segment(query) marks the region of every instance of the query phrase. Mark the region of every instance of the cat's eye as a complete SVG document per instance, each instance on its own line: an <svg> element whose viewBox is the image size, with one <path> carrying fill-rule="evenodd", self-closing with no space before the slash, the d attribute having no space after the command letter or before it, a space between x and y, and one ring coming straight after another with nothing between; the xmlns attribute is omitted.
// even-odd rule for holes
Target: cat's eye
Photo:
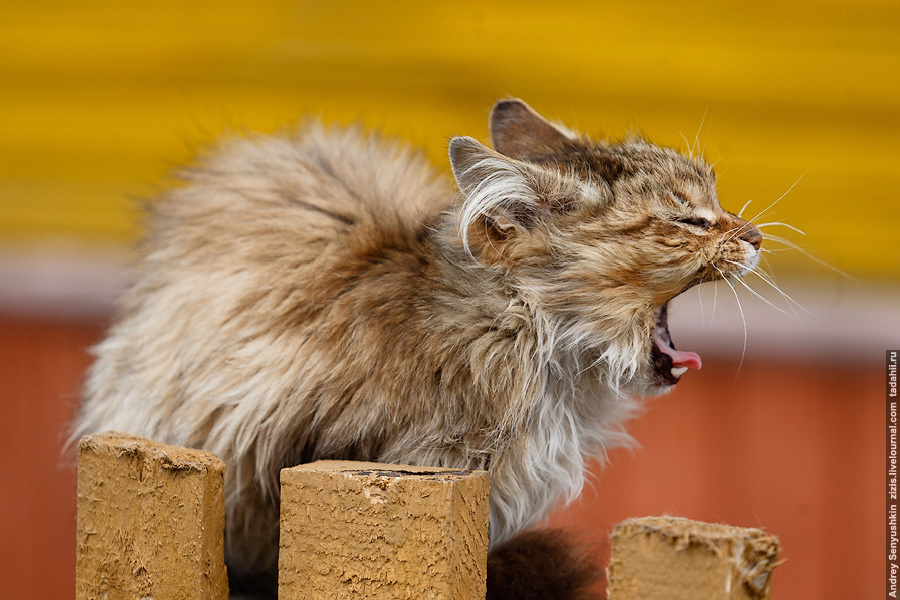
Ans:
<svg viewBox="0 0 900 600"><path fill-rule="evenodd" d="M693 226L698 227L704 230L708 230L711 226L711 222L705 218L699 217L687 217L683 218L680 218L676 220L679 223Z"/></svg>

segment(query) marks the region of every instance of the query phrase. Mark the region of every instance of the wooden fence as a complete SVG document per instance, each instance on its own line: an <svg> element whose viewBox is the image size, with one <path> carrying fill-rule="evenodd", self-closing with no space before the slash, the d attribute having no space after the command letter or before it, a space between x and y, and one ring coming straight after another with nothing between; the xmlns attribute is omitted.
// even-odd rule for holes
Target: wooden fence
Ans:
<svg viewBox="0 0 900 600"><path fill-rule="evenodd" d="M286 600L313 598L441 598L456 600L484 599L486 591L489 478L486 472L345 461L321 461L281 471L281 523L279 565L279 599ZM112 432L84 437L79 444L76 586L76 600L156 599L223 600L229 596L224 558L224 463L207 452L160 444L141 438ZM759 600L771 598L771 571L778 563L778 540L761 531L664 517L650 517L622 522L613 532L612 557L607 571L609 600L713 598Z"/></svg>

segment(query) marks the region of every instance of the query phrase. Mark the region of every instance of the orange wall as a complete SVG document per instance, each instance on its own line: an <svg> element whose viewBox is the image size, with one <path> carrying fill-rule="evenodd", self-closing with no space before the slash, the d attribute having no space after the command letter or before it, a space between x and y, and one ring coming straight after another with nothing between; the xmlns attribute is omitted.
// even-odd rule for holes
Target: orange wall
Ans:
<svg viewBox="0 0 900 600"><path fill-rule="evenodd" d="M63 456L61 451L67 425L76 404L80 378L89 361L84 348L99 337L100 330L96 325L25 321L0 320L0 432L0 576L4 597L38 600L74 597L75 515L75 471L71 460Z"/></svg>
<svg viewBox="0 0 900 600"><path fill-rule="evenodd" d="M646 415L630 427L642 449L611 452L611 464L579 502L554 516L554 525L570 526L590 542L604 546L611 525L626 517L662 513L747 526L761 526L780 537L788 562L775 572L775 597L838 600L875 597L882 591L884 533L882 528L884 451L881 363L855 365L745 362L735 382L736 361L705 355L703 372L689 374L672 395L652 402ZM0 405L4 415L0 440L0 575L4 597L38 600L71 597L74 588L75 472L59 454L65 425L71 414L81 374L89 361L84 349L101 335L101 325L0 320Z"/></svg>

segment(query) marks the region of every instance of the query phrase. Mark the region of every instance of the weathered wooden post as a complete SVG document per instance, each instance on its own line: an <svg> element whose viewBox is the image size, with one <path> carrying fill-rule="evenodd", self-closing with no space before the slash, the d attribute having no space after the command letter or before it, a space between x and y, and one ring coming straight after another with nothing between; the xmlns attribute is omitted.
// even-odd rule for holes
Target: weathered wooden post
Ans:
<svg viewBox="0 0 900 600"><path fill-rule="evenodd" d="M224 463L210 453L157 443L141 438L111 432L81 438L78 455L76 600L106 600L151 598L189 600L226 600L229 594L223 555L224 523Z"/></svg>
<svg viewBox="0 0 900 600"><path fill-rule="evenodd" d="M771 598L771 572L778 564L779 546L778 539L760 530L706 523L671 517L647 517L622 521L613 530L611 557L607 570L608 600L767 600Z"/></svg>
<svg viewBox="0 0 900 600"><path fill-rule="evenodd" d="M450 600L484 600L486 584L486 573L489 478L487 472L339 461L321 461L281 471L281 526L279 568L279 600L330 598L440 598Z"/></svg>

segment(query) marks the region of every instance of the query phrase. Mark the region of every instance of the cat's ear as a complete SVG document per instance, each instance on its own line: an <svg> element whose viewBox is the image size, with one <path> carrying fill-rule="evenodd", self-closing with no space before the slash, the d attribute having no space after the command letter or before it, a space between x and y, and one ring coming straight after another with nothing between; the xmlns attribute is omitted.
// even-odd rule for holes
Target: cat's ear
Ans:
<svg viewBox="0 0 900 600"><path fill-rule="evenodd" d="M576 140L575 136L550 122L535 111L524 102L518 99L500 100L494 106L489 119L491 137L494 148L506 156L522 160L529 160L540 157L557 156L571 149Z"/></svg>
<svg viewBox="0 0 900 600"><path fill-rule="evenodd" d="M467 136L459 136L451 139L449 146L449 157L453 173L461 192L468 197L485 184L488 179L496 183L515 184L523 174L522 165L515 161L494 151L475 139Z"/></svg>
<svg viewBox="0 0 900 600"><path fill-rule="evenodd" d="M470 137L455 137L450 141L449 154L452 170L460 190L466 198L461 210L460 226L463 237L467 241L469 229L480 220L485 220L489 228L497 235L505 238L531 230L536 222L549 208L547 204L547 194L540 194L537 188L541 187L541 174L528 165L498 153Z"/></svg>

